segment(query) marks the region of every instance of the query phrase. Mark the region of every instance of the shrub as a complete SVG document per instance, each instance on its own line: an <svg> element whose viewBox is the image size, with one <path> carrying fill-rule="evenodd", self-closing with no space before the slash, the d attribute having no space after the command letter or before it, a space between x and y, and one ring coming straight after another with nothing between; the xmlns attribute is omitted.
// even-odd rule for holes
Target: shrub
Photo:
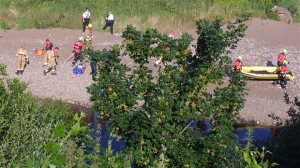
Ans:
<svg viewBox="0 0 300 168"><path fill-rule="evenodd" d="M8 30L11 29L11 26L9 25L4 21L0 20L0 29Z"/></svg>
<svg viewBox="0 0 300 168"><path fill-rule="evenodd" d="M98 63L96 81L88 89L94 104L93 108L100 113L99 119L107 120L111 126L111 134L119 139L124 139L126 143L125 153L132 156L135 164L139 166L155 167L159 165L171 167L221 167L229 164L235 166L227 161L232 157L232 146L238 142L231 138L235 136L234 132L233 123L244 103L245 82L239 80L243 77L239 74L234 75L229 84L224 86L220 87L226 74L224 70L230 69L231 59L227 56L230 52L229 48L234 49L237 43L244 35L246 27L241 23L245 20L240 19L228 25L228 32L222 32L222 18L213 21L202 19L197 22L198 34L199 36L195 56L191 51L191 36L185 33L179 38L173 39L164 34L159 33L156 29L147 29L144 34L130 24L123 33L125 52L136 65L136 68L132 69L121 63L119 56L121 51L119 46L113 46L111 50L103 52L97 51L87 53L93 61ZM194 120L200 120L211 116L214 127L208 136L204 135L199 131L190 126ZM161 58L166 65L157 70L158 75L154 77L154 71L149 69L149 58ZM208 85L215 85L213 94L206 91Z"/></svg>

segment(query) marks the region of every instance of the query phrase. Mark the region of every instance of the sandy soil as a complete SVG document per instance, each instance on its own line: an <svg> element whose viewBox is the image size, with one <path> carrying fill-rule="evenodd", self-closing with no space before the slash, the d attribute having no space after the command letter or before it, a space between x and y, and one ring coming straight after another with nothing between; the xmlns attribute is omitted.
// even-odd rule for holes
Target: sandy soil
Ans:
<svg viewBox="0 0 300 168"><path fill-rule="evenodd" d="M34 30L24 30L20 31L12 30L6 31L0 30L0 47L1 45L0 61L8 66L7 70L10 76L19 78L20 80L29 82L29 90L35 95L41 98L50 97L65 100L73 104L90 107L89 96L85 89L93 82L90 75L90 68L88 65L85 74L76 76L72 72L71 61L65 63L66 58L70 56L73 48L72 43L76 41L82 34L81 30L58 29ZM245 100L247 100L244 108L240 113L242 120L258 122L265 125L272 125L273 121L267 115L273 113L283 118L287 117L286 112L290 105L286 105L283 100L284 93L287 92L291 98L299 94L299 67L298 56L300 56L300 24L289 24L282 22L267 20L253 19L247 23L249 28L246 32L246 37L238 44L238 48L231 53L234 60L238 55L243 55L243 60L245 65L266 65L267 62L276 64L277 54L285 47L288 51L287 57L290 63L289 68L296 75L296 79L288 83L288 89L283 90L278 86L273 86L270 81L248 81L248 86L249 90ZM34 48L43 48L45 39L49 38L55 46L60 48L60 55L57 75L43 75L42 58L34 55ZM109 48L112 44L121 44L122 40L119 34L112 35L108 32L93 32L95 49ZM22 76L15 75L17 59L15 53L22 44L26 44L30 55L30 63ZM195 31L188 31L196 40L197 38ZM126 58L122 58L125 63L132 64ZM156 60L150 60L154 63Z"/></svg>

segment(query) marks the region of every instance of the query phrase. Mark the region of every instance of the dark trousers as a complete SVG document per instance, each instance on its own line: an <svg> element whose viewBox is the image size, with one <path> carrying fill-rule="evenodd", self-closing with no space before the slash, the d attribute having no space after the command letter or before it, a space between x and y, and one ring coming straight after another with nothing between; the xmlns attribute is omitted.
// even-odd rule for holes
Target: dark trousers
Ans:
<svg viewBox="0 0 300 168"><path fill-rule="evenodd" d="M107 20L105 26L103 28L104 31L107 27L110 27L110 31L112 35L113 33L114 20Z"/></svg>
<svg viewBox="0 0 300 168"><path fill-rule="evenodd" d="M90 21L90 18L85 18L83 22L83 32L85 32L86 28L88 25Z"/></svg>
<svg viewBox="0 0 300 168"><path fill-rule="evenodd" d="M96 62L92 61L91 60L90 66L91 64L91 73L90 74L92 75L92 79L95 80L96 80L95 76L96 76L97 65Z"/></svg>
<svg viewBox="0 0 300 168"><path fill-rule="evenodd" d="M278 61L277 64L278 66L282 66L282 62L280 61Z"/></svg>
<svg viewBox="0 0 300 168"><path fill-rule="evenodd" d="M280 76L280 81L283 88L286 88L287 84L287 82L286 75L281 73Z"/></svg>
<svg viewBox="0 0 300 168"><path fill-rule="evenodd" d="M81 60L81 53L74 53L74 62L73 60L72 65L75 65L78 60L82 61Z"/></svg>

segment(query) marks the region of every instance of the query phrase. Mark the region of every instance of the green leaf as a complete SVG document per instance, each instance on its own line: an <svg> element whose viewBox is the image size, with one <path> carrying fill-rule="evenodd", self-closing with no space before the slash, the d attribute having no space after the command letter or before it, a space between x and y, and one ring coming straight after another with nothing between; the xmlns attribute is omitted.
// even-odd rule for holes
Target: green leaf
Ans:
<svg viewBox="0 0 300 168"><path fill-rule="evenodd" d="M71 131L73 135L74 134L75 135L79 133L81 129L81 127L79 123L77 123L71 127Z"/></svg>
<svg viewBox="0 0 300 168"><path fill-rule="evenodd" d="M78 121L80 118L78 113L75 113L73 119L74 121Z"/></svg>
<svg viewBox="0 0 300 168"><path fill-rule="evenodd" d="M52 164L50 164L49 167L51 168L55 168L58 167Z"/></svg>
<svg viewBox="0 0 300 168"><path fill-rule="evenodd" d="M270 166L273 167L279 166L280 164L273 162L273 164L272 162Z"/></svg>
<svg viewBox="0 0 300 168"><path fill-rule="evenodd" d="M64 136L65 132L65 125L61 123L62 124L60 124L54 128L54 133L55 137L59 138Z"/></svg>
<svg viewBox="0 0 300 168"><path fill-rule="evenodd" d="M46 151L53 154L57 153L60 149L60 148L59 144L58 144L54 142L52 142L48 143L45 147Z"/></svg>
<svg viewBox="0 0 300 168"><path fill-rule="evenodd" d="M65 156L61 154L56 154L58 155L53 155L51 158L51 163L57 166L61 166L66 164L66 156Z"/></svg>
<svg viewBox="0 0 300 168"><path fill-rule="evenodd" d="M31 159L27 159L26 162L26 167L29 168L38 168L41 167L37 164Z"/></svg>

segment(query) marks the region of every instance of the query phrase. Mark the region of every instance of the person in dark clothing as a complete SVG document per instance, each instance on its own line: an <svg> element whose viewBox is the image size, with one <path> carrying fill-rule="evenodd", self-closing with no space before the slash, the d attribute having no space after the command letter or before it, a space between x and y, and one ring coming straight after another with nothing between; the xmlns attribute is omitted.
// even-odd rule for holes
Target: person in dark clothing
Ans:
<svg viewBox="0 0 300 168"><path fill-rule="evenodd" d="M110 11L107 16L106 19L106 23L104 27L103 28L104 31L107 27L110 27L110 31L112 35L113 33L114 19L114 17L111 11Z"/></svg>
<svg viewBox="0 0 300 168"><path fill-rule="evenodd" d="M86 9L82 16L83 30L84 33L85 31L87 26L89 25L91 14L88 9L87 7Z"/></svg>

